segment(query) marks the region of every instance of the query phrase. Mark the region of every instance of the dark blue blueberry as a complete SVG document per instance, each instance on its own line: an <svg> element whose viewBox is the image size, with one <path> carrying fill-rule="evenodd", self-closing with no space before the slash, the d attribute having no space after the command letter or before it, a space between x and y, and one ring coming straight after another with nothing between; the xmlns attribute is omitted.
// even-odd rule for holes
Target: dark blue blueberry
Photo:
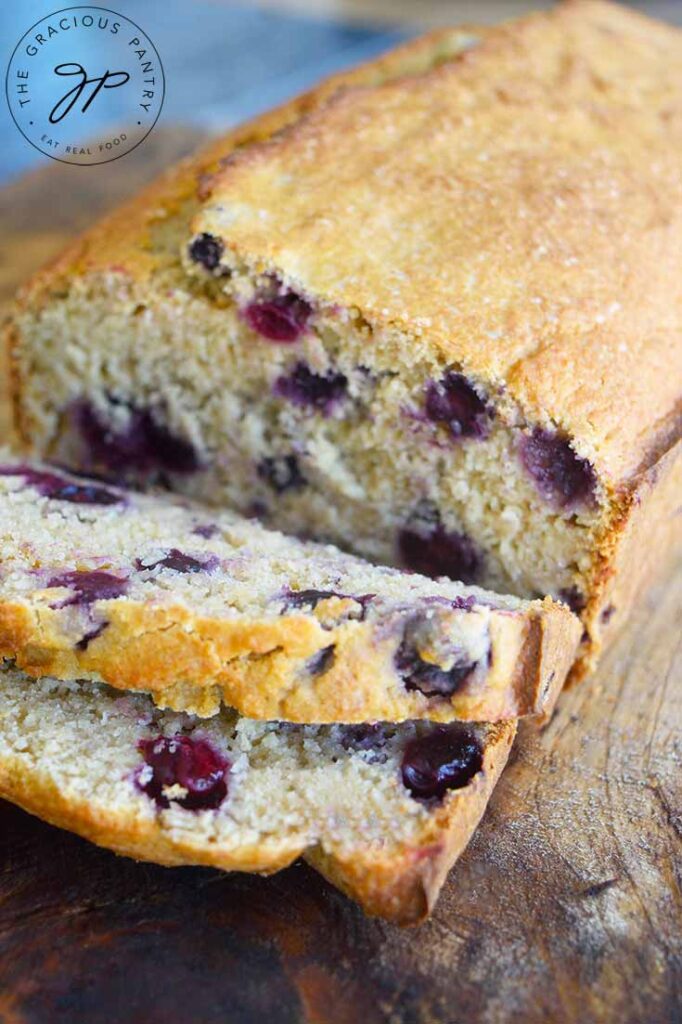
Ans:
<svg viewBox="0 0 682 1024"><path fill-rule="evenodd" d="M472 730L460 724L453 724L445 726L436 726L423 735L409 742L404 749L401 767L402 783L415 799L428 801L442 800L447 791L464 788L483 767L483 752L479 741Z"/></svg>
<svg viewBox="0 0 682 1024"><path fill-rule="evenodd" d="M207 233L203 233L199 235L190 243L188 252L191 260L201 265L208 271L212 271L219 267L224 248L222 241L213 235Z"/></svg>
<svg viewBox="0 0 682 1024"><path fill-rule="evenodd" d="M275 383L273 391L276 395L287 399L299 406L313 408L325 415L329 414L337 403L346 396L348 381L344 374L331 370L323 374L315 374L305 362L298 362L288 375L279 377Z"/></svg>
<svg viewBox="0 0 682 1024"><path fill-rule="evenodd" d="M402 563L406 567L423 575L434 577L446 576L467 583L473 583L480 575L482 568L482 555L472 539L465 534L454 531L447 531L439 521L431 524L415 522L414 526L406 526L400 533L398 539L399 551Z"/></svg>
<svg viewBox="0 0 682 1024"><path fill-rule="evenodd" d="M607 625L610 621L612 617L616 610L615 606L612 604L608 604L602 611L600 617L602 624Z"/></svg>
<svg viewBox="0 0 682 1024"><path fill-rule="evenodd" d="M594 469L589 461L580 457L572 448L567 438L557 433L551 433L537 428L530 434L524 435L520 447L522 462L543 498L561 508L568 508L589 503L593 500L597 481Z"/></svg>
<svg viewBox="0 0 682 1024"><path fill-rule="evenodd" d="M260 499L253 499L242 513L248 518L263 520L267 515L269 510L267 504Z"/></svg>
<svg viewBox="0 0 682 1024"><path fill-rule="evenodd" d="M383 747L387 740L386 730L382 723L369 723L365 724L340 726L340 743L345 750L352 751L366 751L373 750Z"/></svg>
<svg viewBox="0 0 682 1024"><path fill-rule="evenodd" d="M342 598L346 595L333 591L323 591L312 589L297 591L286 591L286 603L285 610L295 609L298 610L314 610L318 603L329 598L334 597Z"/></svg>
<svg viewBox="0 0 682 1024"><path fill-rule="evenodd" d="M476 437L482 440L489 435L493 411L482 399L469 380L461 374L450 371L439 380L430 380L426 387L426 399L424 405L427 417L435 423L441 423L447 426L453 437Z"/></svg>
<svg viewBox="0 0 682 1024"><path fill-rule="evenodd" d="M283 595L285 602L283 612L294 610L314 610L320 602L329 598L349 599L361 606L361 613L355 617L360 621L364 620L367 608L375 596L374 594L357 595L349 595L334 591L323 591L312 589L293 591L286 589Z"/></svg>
<svg viewBox="0 0 682 1024"><path fill-rule="evenodd" d="M139 789L152 799L160 808L168 808L169 801L164 792L168 787L179 786L186 791L186 796L171 799L186 810L213 810L219 808L228 794L228 782L231 763L214 749L208 741L177 734L172 737L157 737L143 740L137 745L146 763L136 771L136 783Z"/></svg>
<svg viewBox="0 0 682 1024"><path fill-rule="evenodd" d="M205 539L211 539L220 532L219 527L214 524L198 524L192 531L192 533Z"/></svg>
<svg viewBox="0 0 682 1024"><path fill-rule="evenodd" d="M86 505L106 505L117 504L122 501L121 496L103 487L94 485L81 485L69 482L65 482L63 486L58 487L47 495L51 499Z"/></svg>
<svg viewBox="0 0 682 1024"><path fill-rule="evenodd" d="M569 607L571 611L578 615L586 608L586 600L585 596L575 584L559 591L558 598Z"/></svg>
<svg viewBox="0 0 682 1024"><path fill-rule="evenodd" d="M244 311L245 318L252 329L263 337L271 341L281 343L292 343L298 340L305 331L312 312L312 306L300 296L291 291L285 291L278 294L268 294L253 301L247 305Z"/></svg>
<svg viewBox="0 0 682 1024"><path fill-rule="evenodd" d="M127 426L121 430L115 430L112 425L106 423L90 403L84 401L75 404L73 412L74 420L94 462L103 466L112 473L165 471L180 474L191 473L201 468L198 456L190 442L173 434L167 427L157 421L150 410L136 408L126 405L128 411ZM112 405L126 404L112 401Z"/></svg>
<svg viewBox="0 0 682 1024"><path fill-rule="evenodd" d="M102 622L94 627L84 634L82 638L76 643L76 649L83 651L86 650L91 642L102 634L109 624L108 622Z"/></svg>
<svg viewBox="0 0 682 1024"><path fill-rule="evenodd" d="M449 697L458 691L477 667L477 663L465 660L456 661L448 670L423 660L418 652L417 639L422 622L417 619L407 625L403 638L395 657L396 668L405 685L406 689L412 691L416 690L428 697Z"/></svg>

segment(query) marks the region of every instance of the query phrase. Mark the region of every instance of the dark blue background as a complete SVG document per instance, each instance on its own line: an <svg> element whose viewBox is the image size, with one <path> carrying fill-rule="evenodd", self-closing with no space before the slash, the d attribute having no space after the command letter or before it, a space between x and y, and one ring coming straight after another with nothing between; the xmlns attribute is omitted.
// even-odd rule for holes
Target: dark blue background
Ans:
<svg viewBox="0 0 682 1024"><path fill-rule="evenodd" d="M139 24L155 44L165 67L166 96L159 124L187 123L215 131L240 121L304 89L326 74L372 56L410 34L406 29L388 29L370 25L340 25L323 18L305 17L245 5L207 0L110 0L111 7ZM0 0L0 33L3 60L2 81L13 49L24 32L39 19L70 4L67 0ZM21 136L9 114L3 91L0 115L0 182L47 160Z"/></svg>

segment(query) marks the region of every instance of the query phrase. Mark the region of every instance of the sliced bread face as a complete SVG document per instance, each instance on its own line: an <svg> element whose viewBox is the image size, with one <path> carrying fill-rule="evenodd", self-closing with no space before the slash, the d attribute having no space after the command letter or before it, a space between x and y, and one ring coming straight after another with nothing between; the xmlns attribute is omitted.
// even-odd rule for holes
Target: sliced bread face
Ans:
<svg viewBox="0 0 682 1024"><path fill-rule="evenodd" d="M474 831L509 753L516 723L490 725L411 723L367 726L309 726L252 721L226 709L207 721L185 714L160 711L146 695L123 695L101 683L31 679L7 664L0 672L0 795L51 822L123 854L168 865L203 864L224 869L268 873L281 869L302 855L369 912L402 923L414 923L430 911L447 872Z"/></svg>
<svg viewBox="0 0 682 1024"><path fill-rule="evenodd" d="M548 712L571 664L581 627L566 607L548 600L529 602L370 564L332 548L289 538L229 512L218 513L169 495L141 495L46 466L16 462L8 456L0 465L0 652L31 675L98 679L119 688L150 692L160 706L209 716L225 702L250 717L315 723L460 719L492 721Z"/></svg>

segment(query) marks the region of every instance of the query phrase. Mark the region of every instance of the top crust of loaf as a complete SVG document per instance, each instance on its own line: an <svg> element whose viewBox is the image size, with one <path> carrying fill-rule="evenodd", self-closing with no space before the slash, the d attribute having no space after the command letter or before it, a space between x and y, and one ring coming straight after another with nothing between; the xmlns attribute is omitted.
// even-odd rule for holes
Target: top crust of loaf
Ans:
<svg viewBox="0 0 682 1024"><path fill-rule="evenodd" d="M517 404L528 421L558 426L575 438L575 448L595 465L608 489L619 487L658 457L676 435L682 384L682 33L607 3L578 0L495 29L458 57L416 76L344 90L269 141L240 150L215 178L209 200L194 221L192 231L221 237L232 254L224 262L253 273L273 272L321 306L356 311L402 359L421 349L435 349L445 361L504 388L501 403Z"/></svg>

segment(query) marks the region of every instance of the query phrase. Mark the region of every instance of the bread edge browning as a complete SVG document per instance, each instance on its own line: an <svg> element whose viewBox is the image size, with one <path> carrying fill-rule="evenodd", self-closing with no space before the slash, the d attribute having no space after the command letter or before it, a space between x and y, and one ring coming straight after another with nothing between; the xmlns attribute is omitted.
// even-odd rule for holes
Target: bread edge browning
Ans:
<svg viewBox="0 0 682 1024"><path fill-rule="evenodd" d="M371 631L365 623L346 623L325 631L316 619L294 616L263 620L233 621L200 616L184 605L161 606L125 599L98 602L98 609L109 626L83 650L77 649L72 639L60 634L50 621L58 613L20 600L0 600L0 656L13 660L21 671L33 678L48 676L66 680L86 678L105 682L116 689L150 693L159 706L206 716L216 714L222 701L249 718L265 720L277 719L316 724L373 720L494 721L550 713L574 658L581 630L580 623L565 606L546 598L523 611L492 613L489 623L493 660L483 690L436 701L417 693L394 694L393 680L386 677L385 651L372 643ZM297 663L330 646L337 648L336 661L316 685L296 684ZM381 683L378 694L374 692L377 674ZM372 670L370 658L375 653L377 661Z"/></svg>
<svg viewBox="0 0 682 1024"><path fill-rule="evenodd" d="M682 548L682 439L664 453L642 476L633 492L625 497L620 504L620 515L605 534L599 547L594 569L595 580L592 585L592 597L582 617L592 636L592 646L580 653L569 675L569 685L580 681L592 671L601 652L613 639L626 620L633 603L658 577L664 578L666 570L674 566Z"/></svg>
<svg viewBox="0 0 682 1024"><path fill-rule="evenodd" d="M517 693L526 695L525 700L531 702L537 713L536 722L541 724L549 720L564 684L574 663L582 632L582 625L575 615L565 613L569 610L546 597L539 608L534 608L528 622L528 633L522 654L519 660L515 683Z"/></svg>

